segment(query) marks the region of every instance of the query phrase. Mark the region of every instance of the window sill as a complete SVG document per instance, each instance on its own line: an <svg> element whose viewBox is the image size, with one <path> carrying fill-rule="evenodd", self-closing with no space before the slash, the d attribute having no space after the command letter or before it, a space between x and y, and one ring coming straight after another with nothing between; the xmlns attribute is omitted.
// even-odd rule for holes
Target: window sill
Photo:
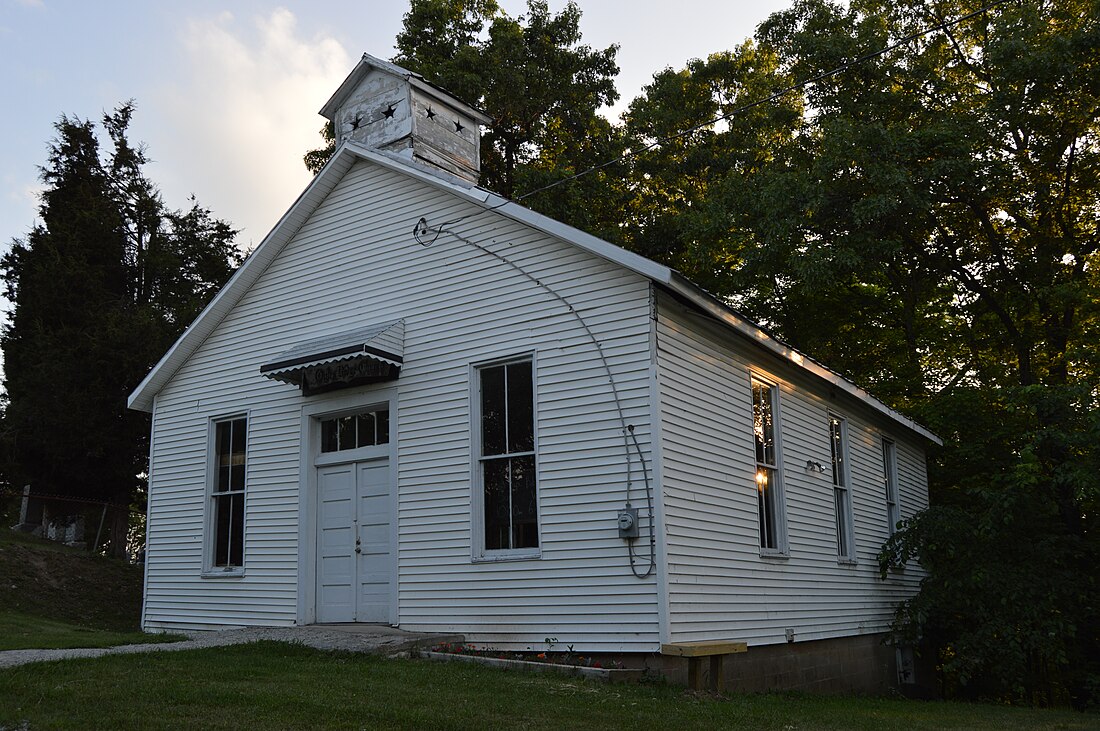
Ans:
<svg viewBox="0 0 1100 731"><path fill-rule="evenodd" d="M837 557L837 565L845 566L854 567L858 565L858 561L854 558L842 557Z"/></svg>
<svg viewBox="0 0 1100 731"><path fill-rule="evenodd" d="M224 570L216 569L206 570L201 573L201 578L206 579L232 579L243 578L245 574L243 567Z"/></svg>
<svg viewBox="0 0 1100 731"><path fill-rule="evenodd" d="M788 551L776 549L770 549L760 548L760 556L762 559L781 560L789 560L790 556Z"/></svg>
<svg viewBox="0 0 1100 731"><path fill-rule="evenodd" d="M541 550L529 551L513 551L498 553L485 554L472 557L472 563L492 563L522 561L538 560L541 559Z"/></svg>

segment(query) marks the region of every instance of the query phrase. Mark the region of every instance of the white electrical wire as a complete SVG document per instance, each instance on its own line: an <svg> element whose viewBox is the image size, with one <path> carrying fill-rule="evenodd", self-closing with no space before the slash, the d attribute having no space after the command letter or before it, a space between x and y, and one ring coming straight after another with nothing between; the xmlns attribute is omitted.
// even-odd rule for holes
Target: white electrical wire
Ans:
<svg viewBox="0 0 1100 731"><path fill-rule="evenodd" d="M418 243L427 249L437 242L441 234L445 233L506 264L560 301L581 326L593 345L606 374L622 431L626 458L627 496L626 507L630 507L633 473L631 449L632 445L637 453L645 485L648 517L649 547L648 568L641 574L636 567L632 541L628 541L628 552L631 570L636 577L644 580L655 571L655 524L652 491L647 464L633 425L627 422L620 395L608 361L602 346L588 325L568 300L538 279L510 260L476 242L449 229L432 229L425 218L421 217L413 229L413 236Z"/></svg>

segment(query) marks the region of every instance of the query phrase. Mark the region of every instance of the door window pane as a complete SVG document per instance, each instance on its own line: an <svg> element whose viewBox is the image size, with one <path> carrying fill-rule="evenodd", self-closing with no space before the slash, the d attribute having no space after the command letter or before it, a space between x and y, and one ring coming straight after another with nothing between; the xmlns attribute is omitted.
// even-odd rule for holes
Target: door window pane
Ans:
<svg viewBox="0 0 1100 731"><path fill-rule="evenodd" d="M321 435L321 452L327 453L385 444L389 443L389 408L383 408L351 415L320 419Z"/></svg>
<svg viewBox="0 0 1100 731"><path fill-rule="evenodd" d="M374 412L357 415L357 441L356 443L358 447L373 446L378 443L376 431L376 416Z"/></svg>

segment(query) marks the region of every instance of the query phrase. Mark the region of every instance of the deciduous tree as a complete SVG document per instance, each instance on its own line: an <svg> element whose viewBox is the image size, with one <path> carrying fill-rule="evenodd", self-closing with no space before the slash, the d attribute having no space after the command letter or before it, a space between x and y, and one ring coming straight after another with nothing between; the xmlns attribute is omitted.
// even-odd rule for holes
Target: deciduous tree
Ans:
<svg viewBox="0 0 1100 731"><path fill-rule="evenodd" d="M626 120L631 135L661 137L659 122L720 112L731 92L750 102L755 87L783 88L792 79L812 80L770 107L770 117L757 108L674 141L636 161L634 186L655 191L631 225L639 248L683 268L811 354L838 366L898 407L926 421L949 442L932 467L934 508L910 524L888 547L885 561L919 556L931 573L923 592L899 614L899 630L936 639L945 672L963 691L1002 698L1086 702L1098 684L1097 497L1100 493L1096 418L1100 369L1096 345L1100 257L1100 7L1092 0L1004 1L960 23L948 22L977 10L977 4L952 0L854 1L801 0L762 24L754 45L741 48L727 64L722 54L658 76ZM747 135L740 120L754 116L756 136Z"/></svg>

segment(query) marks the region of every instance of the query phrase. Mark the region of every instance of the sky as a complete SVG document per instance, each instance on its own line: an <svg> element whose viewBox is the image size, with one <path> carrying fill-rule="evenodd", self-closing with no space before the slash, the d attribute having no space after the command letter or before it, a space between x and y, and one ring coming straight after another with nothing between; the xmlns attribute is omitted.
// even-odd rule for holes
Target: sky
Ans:
<svg viewBox="0 0 1100 731"><path fill-rule="evenodd" d="M190 195L241 230L237 244L249 250L259 243L311 179L300 158L317 145L323 120L317 112L365 52L387 59L395 54L393 45L409 0L322 0L276 3L263 0L160 2L141 0L0 0L0 88L6 112L0 116L0 253L30 229L36 218L39 167L43 164L59 115L95 120L130 98L137 106L128 138L145 144L152 163L145 169L172 208L186 208ZM790 0L580 0L582 42L598 48L618 43L620 103L605 112L614 119L657 72L741 44L770 13L787 6ZM511 16L524 12L525 0L499 0ZM561 10L566 0L548 0L552 11Z"/></svg>

